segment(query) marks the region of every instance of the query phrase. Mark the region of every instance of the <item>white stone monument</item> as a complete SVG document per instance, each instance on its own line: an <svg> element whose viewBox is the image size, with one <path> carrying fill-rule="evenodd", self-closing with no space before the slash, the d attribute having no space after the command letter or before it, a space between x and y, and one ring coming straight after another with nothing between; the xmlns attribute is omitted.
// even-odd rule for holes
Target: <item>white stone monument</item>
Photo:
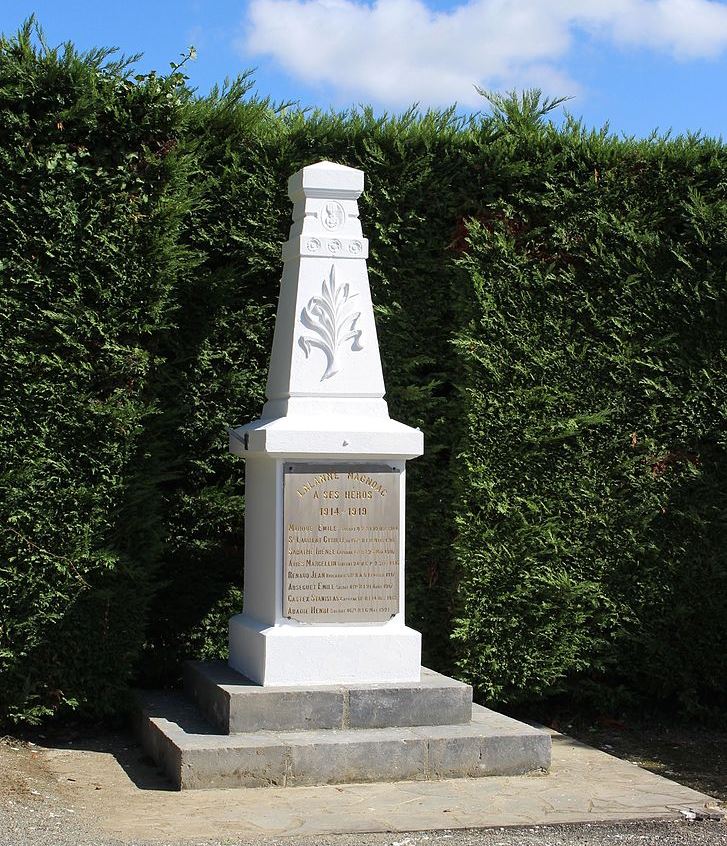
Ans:
<svg viewBox="0 0 727 846"><path fill-rule="evenodd" d="M363 172L325 161L304 168L289 179L288 190L294 205L289 241L283 246L284 265L267 388L267 400L259 420L231 431L230 450L246 459L244 610L230 621L230 667L263 686L417 682L420 678L420 634L404 625L405 461L423 453L423 433L389 418L366 264L369 244L362 234L357 201L364 188Z"/></svg>
<svg viewBox="0 0 727 846"><path fill-rule="evenodd" d="M265 407L260 420L231 431L230 449L246 459L245 572L243 613L230 619L230 668L219 662L190 661L185 668L185 690L203 717L180 693L150 692L142 696L139 726L144 748L179 788L306 785L519 774L549 767L550 735L473 704L471 686L420 667L420 635L404 624L405 461L422 454L423 433L389 419L366 268L367 245L358 220L357 200L363 189L362 172L323 161L298 172L288 182L294 210L290 239L283 247L284 267Z"/></svg>

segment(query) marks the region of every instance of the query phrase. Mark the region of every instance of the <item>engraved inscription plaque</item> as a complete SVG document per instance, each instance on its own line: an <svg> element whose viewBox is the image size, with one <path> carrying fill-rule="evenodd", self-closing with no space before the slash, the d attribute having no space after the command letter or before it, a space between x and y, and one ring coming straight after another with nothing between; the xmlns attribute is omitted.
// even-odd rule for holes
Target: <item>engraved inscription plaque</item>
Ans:
<svg viewBox="0 0 727 846"><path fill-rule="evenodd" d="M330 623L385 622L399 611L400 472L387 464L343 464L332 462L327 464L284 464L284 525L283 616L304 623Z"/></svg>

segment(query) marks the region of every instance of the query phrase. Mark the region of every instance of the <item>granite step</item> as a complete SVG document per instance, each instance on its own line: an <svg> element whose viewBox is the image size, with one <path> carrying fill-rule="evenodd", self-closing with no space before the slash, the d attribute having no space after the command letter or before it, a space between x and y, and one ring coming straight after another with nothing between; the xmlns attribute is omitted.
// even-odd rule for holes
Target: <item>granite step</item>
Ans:
<svg viewBox="0 0 727 846"><path fill-rule="evenodd" d="M550 763L551 738L547 733L480 706L472 706L471 719L465 724L373 728L313 729L302 731L263 731L240 734L221 734L201 716L195 706L181 694L145 693L140 696L140 734L145 749L178 789L315 785L379 781L423 780L498 775L513 775L548 770Z"/></svg>
<svg viewBox="0 0 727 846"><path fill-rule="evenodd" d="M263 687L247 679L220 661L205 662L191 661L185 665L184 679L186 692L197 704L209 721L224 733L234 734L244 732L358 728L379 728L403 726L464 724L471 720L472 696L471 686L422 667L420 682L411 683L299 687Z"/></svg>

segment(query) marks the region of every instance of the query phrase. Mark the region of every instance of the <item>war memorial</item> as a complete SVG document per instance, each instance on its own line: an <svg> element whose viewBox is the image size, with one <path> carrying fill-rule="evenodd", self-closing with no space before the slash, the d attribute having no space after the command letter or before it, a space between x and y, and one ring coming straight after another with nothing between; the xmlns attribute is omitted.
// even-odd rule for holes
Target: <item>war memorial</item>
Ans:
<svg viewBox="0 0 727 846"><path fill-rule="evenodd" d="M364 172L325 161L301 169L288 180L293 207L293 224L282 252L284 263L265 403L260 419L230 431L230 450L244 459L246 494L243 610L229 623L229 663L189 662L185 672L185 694L148 694L143 701L140 729L146 749L178 788L305 785L509 775L548 770L552 744L549 734L472 703L471 686L421 667L421 634L405 624L406 462L424 453L424 433L389 418L367 271L368 240L363 236L357 201L364 189Z"/></svg>

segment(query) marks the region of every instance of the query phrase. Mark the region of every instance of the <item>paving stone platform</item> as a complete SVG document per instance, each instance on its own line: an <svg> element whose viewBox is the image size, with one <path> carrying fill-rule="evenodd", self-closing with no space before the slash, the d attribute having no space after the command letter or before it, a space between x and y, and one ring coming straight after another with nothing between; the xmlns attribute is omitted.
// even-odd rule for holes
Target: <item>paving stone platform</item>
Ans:
<svg viewBox="0 0 727 846"><path fill-rule="evenodd" d="M33 779L28 785L41 795L23 792L35 813L58 831L68 833L72 820L78 820L95 833L87 842L186 844L202 842L257 843L305 842L311 846L351 843L424 843L429 834L411 835L415 831L448 829L441 837L448 838L454 830L509 826L541 826L646 819L679 820L686 809L717 809L718 803L705 795L559 734L554 733L550 774L304 787L292 789L169 790L169 783L127 735L105 734L75 739L67 746L31 746L0 753L0 788L9 784L13 799L24 801L16 792L19 772L31 772ZM506 831L489 838L486 832L472 831L466 843L508 840ZM561 829L535 839L562 844L567 837ZM576 841L586 842L592 829L584 827ZM28 843L43 839L37 827L29 835ZM0 842L13 831L0 826ZM58 816L49 820L48 809ZM643 842L661 842L655 837Z"/></svg>
<svg viewBox="0 0 727 846"><path fill-rule="evenodd" d="M188 695L149 692L141 697L140 735L145 749L179 789L223 787L302 786L380 781L425 780L496 775L514 775L546 770L550 767L551 741L549 734L472 703L471 687L423 668L420 683L400 685L366 685L299 688L264 688L252 683L220 663L191 663L186 667L185 684Z"/></svg>

